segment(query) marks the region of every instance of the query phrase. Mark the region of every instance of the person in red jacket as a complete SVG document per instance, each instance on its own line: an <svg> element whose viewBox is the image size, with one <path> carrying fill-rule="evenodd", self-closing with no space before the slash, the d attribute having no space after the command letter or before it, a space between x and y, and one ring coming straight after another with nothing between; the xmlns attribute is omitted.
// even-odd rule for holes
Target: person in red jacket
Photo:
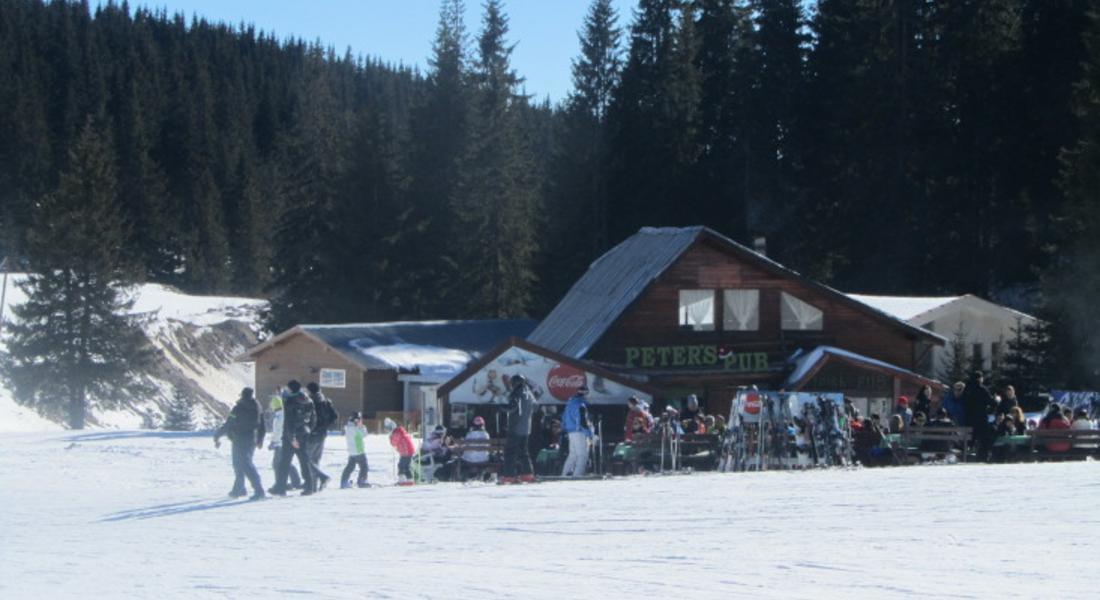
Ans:
<svg viewBox="0 0 1100 600"><path fill-rule="evenodd" d="M1046 416L1041 420L1038 428L1041 430L1066 430L1071 428L1070 422L1063 416L1061 406L1056 403L1052 403ZM1047 442L1046 447L1047 451L1052 452L1067 452L1072 445L1068 442Z"/></svg>
<svg viewBox="0 0 1100 600"><path fill-rule="evenodd" d="M416 453L415 445L411 435L402 427L397 425L392 419L386 418L384 422L384 429L389 435L389 441L392 447L396 449L399 457L398 466L398 484L412 483L412 474L410 468L412 458Z"/></svg>
<svg viewBox="0 0 1100 600"><path fill-rule="evenodd" d="M626 417L625 428L625 440L628 442L632 441L635 433L650 433L652 429L653 419L644 408L636 396L631 396L628 400L628 413Z"/></svg>

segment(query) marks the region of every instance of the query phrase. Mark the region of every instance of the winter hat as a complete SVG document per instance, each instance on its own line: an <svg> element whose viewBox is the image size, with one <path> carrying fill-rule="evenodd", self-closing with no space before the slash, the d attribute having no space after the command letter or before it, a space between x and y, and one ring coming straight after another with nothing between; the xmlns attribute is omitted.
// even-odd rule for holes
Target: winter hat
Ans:
<svg viewBox="0 0 1100 600"><path fill-rule="evenodd" d="M582 383L580 387L577 389L577 393L580 394L586 394L590 391L586 383Z"/></svg>
<svg viewBox="0 0 1100 600"><path fill-rule="evenodd" d="M251 387L246 387L242 389L241 396L244 399L252 399L254 396L254 391Z"/></svg>
<svg viewBox="0 0 1100 600"><path fill-rule="evenodd" d="M397 424L390 418L385 418L384 420L383 427L386 433L391 433L397 428Z"/></svg>
<svg viewBox="0 0 1100 600"><path fill-rule="evenodd" d="M433 433L435 435L443 435L446 431L445 427L441 425L438 425L434 428Z"/></svg>
<svg viewBox="0 0 1100 600"><path fill-rule="evenodd" d="M269 401L270 408L273 412L278 411L283 409L283 401L280 395L272 395Z"/></svg>
<svg viewBox="0 0 1100 600"><path fill-rule="evenodd" d="M907 407L909 403L909 399L905 396L900 396L897 403L900 406Z"/></svg>
<svg viewBox="0 0 1100 600"><path fill-rule="evenodd" d="M299 381L293 379L287 382L287 386L291 392L296 393L300 391L301 385Z"/></svg>
<svg viewBox="0 0 1100 600"><path fill-rule="evenodd" d="M307 390L311 393L316 393L319 391L319 387L317 383L315 382L311 382L307 384Z"/></svg>
<svg viewBox="0 0 1100 600"><path fill-rule="evenodd" d="M485 426L485 422L484 418L480 416L476 416L473 420L473 424L474 426L483 427Z"/></svg>
<svg viewBox="0 0 1100 600"><path fill-rule="evenodd" d="M348 421L353 422L361 418L361 414L358 412L354 412L349 415Z"/></svg>

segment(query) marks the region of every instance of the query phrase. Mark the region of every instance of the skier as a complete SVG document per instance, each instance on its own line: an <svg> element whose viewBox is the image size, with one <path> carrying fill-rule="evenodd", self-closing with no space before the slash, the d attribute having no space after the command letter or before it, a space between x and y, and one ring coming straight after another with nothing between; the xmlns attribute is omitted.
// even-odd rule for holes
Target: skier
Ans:
<svg viewBox="0 0 1100 600"><path fill-rule="evenodd" d="M319 487L316 491L323 490L331 478L320 468L323 454L325 441L329 428L336 423L338 416L330 400L321 393L317 382L310 382L307 386L309 397L313 404L316 417L316 423L311 432L308 443L308 453L315 476L315 482Z"/></svg>
<svg viewBox="0 0 1100 600"><path fill-rule="evenodd" d="M507 436L504 451L504 461L500 483L534 482L533 468L528 449L528 443L534 414L535 398L525 378L518 373L511 377L511 386L505 411L507 418Z"/></svg>
<svg viewBox="0 0 1100 600"><path fill-rule="evenodd" d="M477 474L489 460L489 452L485 450L467 450L462 453L461 460L461 465L466 474ZM485 422L484 418L480 416L476 416L473 420L471 429L467 433L464 438L467 441L487 442L491 439L489 434L485 429Z"/></svg>
<svg viewBox="0 0 1100 600"><path fill-rule="evenodd" d="M345 436L348 452L348 461L341 475L341 489L351 488L350 476L358 465L359 471L356 485L361 488L368 487L368 465L365 450L365 442L366 430L362 422L362 416L358 413L353 413L345 426Z"/></svg>
<svg viewBox="0 0 1100 600"><path fill-rule="evenodd" d="M562 476L583 477L586 471L589 440L592 436L592 428L589 418L589 406L585 398L589 390L586 384L582 384L575 394L568 400L563 416L562 427L568 438L569 446L569 453L563 467Z"/></svg>
<svg viewBox="0 0 1100 600"><path fill-rule="evenodd" d="M412 459L416 452L414 441L411 436L403 427L399 426L390 418L385 418L384 423L384 430L388 433L391 446L395 448L399 455L398 468L398 485L412 485L413 483L410 467Z"/></svg>
<svg viewBox="0 0 1100 600"><path fill-rule="evenodd" d="M239 399L231 411L225 423L216 430L214 437L215 447L220 447L220 437L227 434L232 444L232 461L235 478L233 487L229 495L234 498L242 497L247 494L244 482L246 476L253 489L252 500L262 499L265 495L259 475L253 463L253 454L255 449L262 448L265 431L260 404L254 397L252 388L244 387Z"/></svg>
<svg viewBox="0 0 1100 600"><path fill-rule="evenodd" d="M288 389L283 399L285 417L282 441L283 451L276 473L276 484L268 490L271 494L286 496L286 483L291 460L297 456L304 481L304 490L301 495L312 495L314 488L314 476L307 450L308 439L316 419L313 403L301 390L301 384L296 380L290 380L287 385Z"/></svg>
<svg viewBox="0 0 1100 600"><path fill-rule="evenodd" d="M272 421L271 441L268 448L273 451L272 466L273 471L277 473L282 454L292 450L284 449L282 442L285 414L283 410L283 400L279 394L273 394L268 403L273 414ZM289 489L302 489L302 483L297 468L290 462L288 472L291 484Z"/></svg>

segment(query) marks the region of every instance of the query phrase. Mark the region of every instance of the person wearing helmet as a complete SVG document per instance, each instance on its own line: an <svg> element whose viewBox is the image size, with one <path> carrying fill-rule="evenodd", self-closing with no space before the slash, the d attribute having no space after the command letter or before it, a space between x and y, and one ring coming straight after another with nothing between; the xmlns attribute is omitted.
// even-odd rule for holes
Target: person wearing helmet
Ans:
<svg viewBox="0 0 1100 600"><path fill-rule="evenodd" d="M478 441L488 441L492 438L485 429L485 422L484 418L480 416L476 416L473 420L471 429L467 433L464 439ZM489 452L486 450L468 450L463 452L462 459L464 464L476 468L483 465L489 461Z"/></svg>
<svg viewBox="0 0 1100 600"><path fill-rule="evenodd" d="M535 398L525 378L519 374L514 374L512 378L507 404L504 410L507 417L507 435L504 452L504 461L500 483L534 482L534 472L528 449L528 442L535 410Z"/></svg>
<svg viewBox="0 0 1100 600"><path fill-rule="evenodd" d="M361 415L357 412L350 416L344 429L348 453L348 461L341 475L341 489L351 488L350 476L357 466L359 470L357 481L357 486L361 488L368 487L367 479L368 475L368 465L365 452L365 444L366 430L363 424Z"/></svg>
<svg viewBox="0 0 1100 600"><path fill-rule="evenodd" d="M410 434L402 427L398 425L390 418L385 418L384 423L384 429L389 435L389 441L391 445L397 452L399 457L398 466L398 485L410 485L414 482L410 468L412 459L416 452L415 444Z"/></svg>

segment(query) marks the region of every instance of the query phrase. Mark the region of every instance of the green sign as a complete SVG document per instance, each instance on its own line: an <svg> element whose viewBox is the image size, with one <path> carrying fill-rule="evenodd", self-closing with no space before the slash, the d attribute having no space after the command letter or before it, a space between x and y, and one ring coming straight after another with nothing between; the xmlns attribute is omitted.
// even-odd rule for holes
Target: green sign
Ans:
<svg viewBox="0 0 1100 600"><path fill-rule="evenodd" d="M718 368L732 372L764 372L769 370L768 354L764 352L734 352L718 345L687 345L683 346L659 346L625 347L626 357L625 366L645 368L664 367L687 367Z"/></svg>

